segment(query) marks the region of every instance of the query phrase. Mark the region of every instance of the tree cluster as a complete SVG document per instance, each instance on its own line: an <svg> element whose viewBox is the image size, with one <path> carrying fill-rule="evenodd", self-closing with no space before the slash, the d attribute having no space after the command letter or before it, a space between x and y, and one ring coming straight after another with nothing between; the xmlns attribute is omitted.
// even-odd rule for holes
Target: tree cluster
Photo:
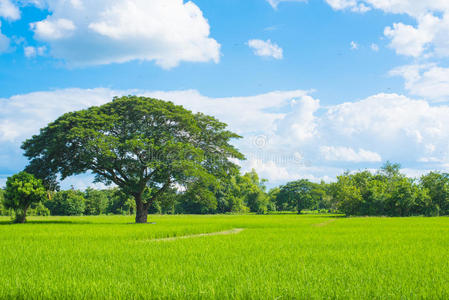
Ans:
<svg viewBox="0 0 449 300"><path fill-rule="evenodd" d="M247 212L264 213L274 208L269 206L269 198L265 191L264 180L260 180L256 172L252 171L243 175L237 174L215 184L207 184L203 181L194 182L184 190L170 188L148 208L148 213L173 214L205 214L228 213L243 213ZM135 214L136 206L134 199L128 196L118 188L99 190L89 188L84 191L74 190L74 189L44 193L45 197L41 198L39 202L33 203L27 215L42 215L69 216L115 214ZM3 190L0 191L0 215L11 215L12 211L3 207Z"/></svg>
<svg viewBox="0 0 449 300"><path fill-rule="evenodd" d="M376 172L365 171L347 172L337 177L336 182L318 184L305 180L294 181L270 191L270 197L276 204L277 210L286 211L299 211L303 209L324 210L342 213L348 216L410 216L421 215L430 216L449 215L449 174L433 172L424 175L418 179L410 178L401 173L399 165L387 162L381 169Z"/></svg>
<svg viewBox="0 0 449 300"><path fill-rule="evenodd" d="M409 178L400 172L399 165L387 163L378 171L373 173L369 171L347 172L337 177L336 181L331 183L315 183L305 179L290 182L267 191L264 180L253 170L243 175L237 174L210 182L202 180L196 181L182 188L170 188L148 207L148 213L171 214L198 214L253 213L263 214L273 212L295 212L300 213L305 210L341 213L351 216L404 216L423 215L428 216L449 215L449 174L431 172L423 176L418 180ZM135 214L136 204L133 198L117 188L102 190L96 190L89 188L84 191L70 190L46 193L32 175L25 176L21 173L8 179L9 183L5 191L0 190L0 215L11 215L11 208L17 207L18 220L24 217L23 211L29 215L59 215L64 216L114 214ZM16 197L12 188L27 186L30 190L30 182L35 184L37 194L32 201L25 197L22 190ZM12 204L19 196L26 200L22 206ZM19 184L20 179L26 182Z"/></svg>
<svg viewBox="0 0 449 300"><path fill-rule="evenodd" d="M345 173L337 178L337 182L330 184L329 191L332 198L332 206L337 210L348 215L365 215L378 216L382 215L391 216L403 216L424 215L428 216L449 215L449 174L435 172L431 172L423 176L418 180L406 177L405 175L400 173L400 166L396 164L387 163L376 173L372 173L368 171L363 171L351 174Z"/></svg>

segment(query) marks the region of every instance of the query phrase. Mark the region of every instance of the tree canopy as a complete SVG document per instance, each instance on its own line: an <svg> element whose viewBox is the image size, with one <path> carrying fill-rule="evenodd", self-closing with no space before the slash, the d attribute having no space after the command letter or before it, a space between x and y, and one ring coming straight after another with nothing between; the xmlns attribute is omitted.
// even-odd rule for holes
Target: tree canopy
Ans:
<svg viewBox="0 0 449 300"><path fill-rule="evenodd" d="M21 172L12 176L7 179L4 200L3 199L5 208L15 210L15 223L24 223L26 220L27 209L34 203L38 203L44 199L46 192L41 180L37 179L31 174L25 172Z"/></svg>
<svg viewBox="0 0 449 300"><path fill-rule="evenodd" d="M277 196L277 204L280 210L296 210L299 214L303 209L311 207L315 196L313 192L315 188L316 184L313 183L305 179L290 182L285 185L281 186Z"/></svg>
<svg viewBox="0 0 449 300"><path fill-rule="evenodd" d="M205 182L212 182L218 178L237 173L238 167L230 158L243 159L244 157L229 141L241 137L226 129L227 125L210 116L199 113L194 113L184 108L162 100L133 96L119 97L104 105L65 114L41 130L39 134L24 142L22 147L30 161L28 170L44 170L35 175L47 182L53 182L56 174L63 178L91 171L95 176L96 181L108 184L114 183L125 193L134 197L136 204L136 223L146 223L148 208L166 191L175 184L187 185L198 180Z"/></svg>

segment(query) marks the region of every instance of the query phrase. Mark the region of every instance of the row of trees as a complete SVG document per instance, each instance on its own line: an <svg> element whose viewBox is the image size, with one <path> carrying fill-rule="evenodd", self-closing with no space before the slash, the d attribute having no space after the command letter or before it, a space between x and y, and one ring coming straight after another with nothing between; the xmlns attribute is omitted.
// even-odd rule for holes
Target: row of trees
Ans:
<svg viewBox="0 0 449 300"><path fill-rule="evenodd" d="M403 174L400 173L400 165L387 163L381 170L374 174L368 171L359 172L352 174L346 173L338 177L337 182L329 185L329 193L332 198L331 202L334 208L348 215L377 215L400 216L423 215L430 216L449 215L449 174L435 172L431 172L423 176L418 180L408 178Z"/></svg>
<svg viewBox="0 0 449 300"><path fill-rule="evenodd" d="M135 214L135 202L117 188L101 190L97 190L89 188L84 191L75 190L73 189L61 191L49 192L42 189L37 180L30 175L23 172L11 177L5 190L0 190L0 215L15 215L15 221L21 223L25 221L26 215L48 216L49 215L68 216L91 215L114 214ZM28 188L28 191L24 193L23 189L13 186L10 182L22 182L21 186L30 186L30 178L34 183L36 188Z"/></svg>
<svg viewBox="0 0 449 300"><path fill-rule="evenodd" d="M348 215L401 216L424 215L428 216L449 215L449 174L434 172L426 174L418 180L409 178L400 172L400 165L388 163L375 173L369 171L347 172L337 178L335 183L314 183L304 179L294 181L267 191L265 183L254 170L243 175L237 174L216 183L197 181L183 189L170 188L148 208L148 213L177 214L196 214L241 213L251 212L261 214L277 211L290 211L299 213L305 209L338 212ZM16 216L19 222L25 216L29 207L28 214L47 215L89 215L112 214L134 214L136 207L134 200L117 188L102 190L88 189L82 192L73 190L45 193L45 189L37 188L33 199L25 200L16 212ZM8 180L6 191L0 190L0 199L4 199L0 205L0 214L11 214L10 208L15 207L11 203L18 199L10 196L17 187L28 186L28 193L37 182L32 175L20 173ZM22 194L20 199L29 199Z"/></svg>
<svg viewBox="0 0 449 300"><path fill-rule="evenodd" d="M387 162L381 169L376 172L365 171L351 172L346 172L337 178L336 182L328 183L313 183L307 180L301 180L290 182L269 192L270 198L276 205L276 210L295 210L299 212L306 208L317 210L323 209L355 216L408 216L421 215L430 216L449 215L449 174L436 172L431 172L418 179L410 178L400 172L400 165Z"/></svg>
<svg viewBox="0 0 449 300"><path fill-rule="evenodd" d="M5 190L0 190L0 215L10 215L14 213L16 217L16 222L23 222L26 215L52 215L67 216L113 214L134 214L136 209L136 202L118 188L99 190L89 188L84 191L80 191L72 189L64 191L46 191L41 182L28 173L22 172L9 178ZM236 175L229 178L226 182L222 181L214 184L201 181L195 182L188 186L184 191L173 188L169 189L148 208L148 213L177 214L181 213L192 214L208 214L237 212L241 213L248 212L264 213L271 209L269 205L269 198L265 191L264 181L260 180L256 172L252 171L244 175ZM28 191L23 191L22 186L29 186Z"/></svg>

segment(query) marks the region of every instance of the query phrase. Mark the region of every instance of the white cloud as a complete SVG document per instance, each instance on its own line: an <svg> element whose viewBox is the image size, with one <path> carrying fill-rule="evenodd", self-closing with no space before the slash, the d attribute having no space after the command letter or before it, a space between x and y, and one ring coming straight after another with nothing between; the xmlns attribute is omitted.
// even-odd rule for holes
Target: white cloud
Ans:
<svg viewBox="0 0 449 300"><path fill-rule="evenodd" d="M38 133L38 130L62 114L69 111L85 108L89 106L102 104L112 99L113 96L123 93L105 89L81 90L83 89L67 89L67 90L48 92L38 92L22 95L17 95L7 99L0 98L0 141L2 144L8 142L17 144L34 134Z"/></svg>
<svg viewBox="0 0 449 300"><path fill-rule="evenodd" d="M307 2L307 0L267 0L267 2L274 8L272 9L277 9L278 5L283 2Z"/></svg>
<svg viewBox="0 0 449 300"><path fill-rule="evenodd" d="M24 51L25 57L29 58L33 58L37 56L41 56L45 54L46 48L45 46L38 47L28 46L26 47L24 47Z"/></svg>
<svg viewBox="0 0 449 300"><path fill-rule="evenodd" d="M445 0L434 0L430 1L416 0L325 0L333 9L337 10L356 9L361 6L366 7L365 9L377 9L382 10L388 13L401 14L407 14L411 16L416 17L423 15L429 12L444 12L449 11L449 3Z"/></svg>
<svg viewBox="0 0 449 300"><path fill-rule="evenodd" d="M419 24L417 28L410 25L405 25L402 23L397 23L393 24L393 27L386 27L384 31L385 36L389 37L391 40L390 46L400 54L409 56L418 57L423 54L423 53L429 45L434 39L435 35L435 25L439 22L438 18L431 15L426 15L418 19Z"/></svg>
<svg viewBox="0 0 449 300"><path fill-rule="evenodd" d="M378 52L379 50L379 46L377 44L373 43L374 44L370 44L372 45L370 46L373 51Z"/></svg>
<svg viewBox="0 0 449 300"><path fill-rule="evenodd" d="M288 114L284 117L278 120L276 126L276 134L286 141L287 140L293 140L297 142L302 142L311 139L319 134L317 130L318 120L315 114L320 107L319 100L313 98L309 96L302 96L299 100L295 99L291 100Z"/></svg>
<svg viewBox="0 0 449 300"><path fill-rule="evenodd" d="M7 51L9 48L10 43L10 39L6 36L2 34L1 29L1 21L0 23L0 53Z"/></svg>
<svg viewBox="0 0 449 300"><path fill-rule="evenodd" d="M324 126L328 128L327 136L354 148L363 148L380 154L383 159L397 161L415 161L424 156L434 155L446 162L449 158L449 148L446 141L449 137L449 120L446 116L449 112L449 106L445 105L432 106L428 102L421 100L414 100L394 94L379 94L357 102L340 104L329 109L326 115Z"/></svg>
<svg viewBox="0 0 449 300"><path fill-rule="evenodd" d="M248 45L253 51L255 55L267 57L272 57L275 59L282 59L283 57L283 49L281 48L276 44L271 42L271 40L264 41L262 40L253 39L248 41Z"/></svg>
<svg viewBox="0 0 449 300"><path fill-rule="evenodd" d="M20 11L17 6L13 4L10 0L0 0L0 17L3 18L13 21L20 19Z"/></svg>
<svg viewBox="0 0 449 300"><path fill-rule="evenodd" d="M331 7L336 10L349 10L361 12L367 11L371 9L377 9L388 13L399 14L407 14L416 20L417 25L413 25L401 23L395 23L385 28L384 35L391 40L390 47L394 49L398 54L414 57L428 56L449 57L449 41L447 37L449 33L449 1L443 0L434 0L430 1L416 0L326 0Z"/></svg>
<svg viewBox="0 0 449 300"><path fill-rule="evenodd" d="M405 88L410 94L437 101L449 101L449 68L440 67L435 64L423 64L421 65L408 65L396 68L390 71L390 75L400 76L404 78L405 82Z"/></svg>
<svg viewBox="0 0 449 300"><path fill-rule="evenodd" d="M354 12L363 13L369 11L371 8L367 6L363 3L358 3L358 1L356 0L326 0L327 3L335 10L344 10L348 9Z"/></svg>
<svg viewBox="0 0 449 300"><path fill-rule="evenodd" d="M285 166L280 166L273 161L266 161L255 159L251 159L253 160L249 160L247 169L256 169L259 174L261 178L270 178L270 180L275 182L282 181L286 182L287 181L291 181L301 177L299 174L290 172Z"/></svg>
<svg viewBox="0 0 449 300"><path fill-rule="evenodd" d="M199 7L190 1L176 0L117 0L113 1L107 0L88 1L80 0L63 1L55 0L42 0L38 1L27 1L31 4L47 10L51 13L46 19L30 24L36 39L49 45L50 54L56 58L64 60L70 65L80 66L127 62L133 60L155 61L158 65L168 69L177 66L181 61L194 62L204 62L213 61L217 63L220 58L220 46L217 41L210 37L210 28Z"/></svg>
<svg viewBox="0 0 449 300"><path fill-rule="evenodd" d="M351 50L358 50L359 46L356 42L352 41L350 43Z"/></svg>
<svg viewBox="0 0 449 300"><path fill-rule="evenodd" d="M47 41L57 40L70 38L76 28L72 20L62 18L58 19L48 19L41 21L29 24L31 28L35 33L36 38Z"/></svg>
<svg viewBox="0 0 449 300"><path fill-rule="evenodd" d="M349 147L321 146L320 151L326 160L331 161L359 162L381 162L382 160L381 156L377 153L362 149L360 149L357 151Z"/></svg>

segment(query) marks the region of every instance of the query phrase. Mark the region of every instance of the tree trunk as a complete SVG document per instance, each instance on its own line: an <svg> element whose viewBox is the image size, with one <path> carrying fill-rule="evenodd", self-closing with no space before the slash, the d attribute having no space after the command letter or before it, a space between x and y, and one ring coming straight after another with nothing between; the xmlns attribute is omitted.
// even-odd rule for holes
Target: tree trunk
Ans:
<svg viewBox="0 0 449 300"><path fill-rule="evenodd" d="M20 210L16 211L16 216L14 222L17 223L25 223L26 221L26 214L28 206L22 210L18 209Z"/></svg>
<svg viewBox="0 0 449 300"><path fill-rule="evenodd" d="M148 204L143 203L141 195L137 195L135 196L136 208L136 215L135 222L138 223L143 223L143 224L147 223L148 214L148 210L149 206Z"/></svg>

